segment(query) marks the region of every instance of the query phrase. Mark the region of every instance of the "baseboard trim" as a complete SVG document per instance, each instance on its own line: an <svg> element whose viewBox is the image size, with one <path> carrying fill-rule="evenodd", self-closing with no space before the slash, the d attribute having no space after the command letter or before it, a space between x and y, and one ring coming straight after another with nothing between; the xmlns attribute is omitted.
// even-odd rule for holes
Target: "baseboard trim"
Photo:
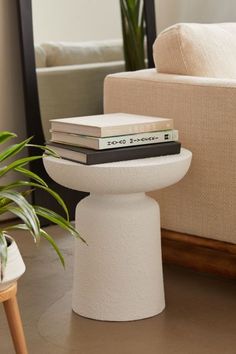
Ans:
<svg viewBox="0 0 236 354"><path fill-rule="evenodd" d="M162 230L162 250L164 263L179 265L198 271L208 273L220 275L225 277L236 278L236 244L229 243L186 234L163 229Z"/></svg>

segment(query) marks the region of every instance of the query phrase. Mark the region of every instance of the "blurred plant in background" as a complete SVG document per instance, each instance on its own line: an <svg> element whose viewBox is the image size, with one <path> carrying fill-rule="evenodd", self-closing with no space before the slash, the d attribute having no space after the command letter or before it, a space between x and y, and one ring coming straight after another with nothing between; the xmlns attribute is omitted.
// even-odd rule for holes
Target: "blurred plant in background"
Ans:
<svg viewBox="0 0 236 354"><path fill-rule="evenodd" d="M124 54L126 66L126 71L132 71L142 69L146 67L145 62L145 32L146 34L145 27L144 4L144 0L120 0L121 13L122 27L123 38Z"/></svg>

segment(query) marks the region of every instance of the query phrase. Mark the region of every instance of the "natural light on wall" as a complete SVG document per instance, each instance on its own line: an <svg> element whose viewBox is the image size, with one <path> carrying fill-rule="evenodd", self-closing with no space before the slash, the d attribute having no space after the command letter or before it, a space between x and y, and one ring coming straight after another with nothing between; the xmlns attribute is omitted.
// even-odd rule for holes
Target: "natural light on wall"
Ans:
<svg viewBox="0 0 236 354"><path fill-rule="evenodd" d="M117 39L122 37L121 30L120 9L118 0L71 0L67 1L63 0L32 0L34 31L34 41L38 44L47 41L72 41L72 42L96 40Z"/></svg>
<svg viewBox="0 0 236 354"><path fill-rule="evenodd" d="M158 33L167 27L179 22L197 22L203 23L226 22L235 22L236 18L236 4L235 0L169 0L155 0L156 14L156 20Z"/></svg>

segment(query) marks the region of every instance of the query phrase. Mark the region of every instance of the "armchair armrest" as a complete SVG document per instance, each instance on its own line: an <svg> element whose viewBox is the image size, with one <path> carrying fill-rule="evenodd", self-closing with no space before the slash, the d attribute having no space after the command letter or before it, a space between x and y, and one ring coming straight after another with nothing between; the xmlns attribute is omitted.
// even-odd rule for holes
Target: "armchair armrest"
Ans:
<svg viewBox="0 0 236 354"><path fill-rule="evenodd" d="M216 79L163 74L158 74L155 69L124 73L108 76L105 81L104 92L104 104L105 112L121 112L173 118L176 129L179 129L180 137L183 146L190 149L193 153L193 160L191 169L188 175L176 186L171 187L166 190L154 193L155 197L160 201L162 213L162 226L171 230L236 243L235 225L236 193L236 80Z"/></svg>

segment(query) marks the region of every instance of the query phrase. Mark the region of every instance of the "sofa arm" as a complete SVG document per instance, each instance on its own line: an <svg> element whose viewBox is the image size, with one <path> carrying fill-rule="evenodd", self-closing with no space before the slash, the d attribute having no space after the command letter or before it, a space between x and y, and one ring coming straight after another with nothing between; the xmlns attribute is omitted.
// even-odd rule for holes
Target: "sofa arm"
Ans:
<svg viewBox="0 0 236 354"><path fill-rule="evenodd" d="M191 169L187 176L177 185L153 194L161 204L163 227L176 231L236 243L235 221L236 213L236 111L236 80L215 79L162 74L158 74L154 69L128 73L124 73L108 76L105 81L104 94L104 108L106 113L113 112L123 112L174 118L175 129L179 129L182 145L193 152L193 160Z"/></svg>
<svg viewBox="0 0 236 354"><path fill-rule="evenodd" d="M119 61L117 62L110 62L90 64L63 66L40 68L37 69L37 78L41 113L43 129L46 141L49 139L49 131L50 125L49 120L55 118L98 114L102 113L103 107L103 81L107 74L119 72L124 70L124 62Z"/></svg>

